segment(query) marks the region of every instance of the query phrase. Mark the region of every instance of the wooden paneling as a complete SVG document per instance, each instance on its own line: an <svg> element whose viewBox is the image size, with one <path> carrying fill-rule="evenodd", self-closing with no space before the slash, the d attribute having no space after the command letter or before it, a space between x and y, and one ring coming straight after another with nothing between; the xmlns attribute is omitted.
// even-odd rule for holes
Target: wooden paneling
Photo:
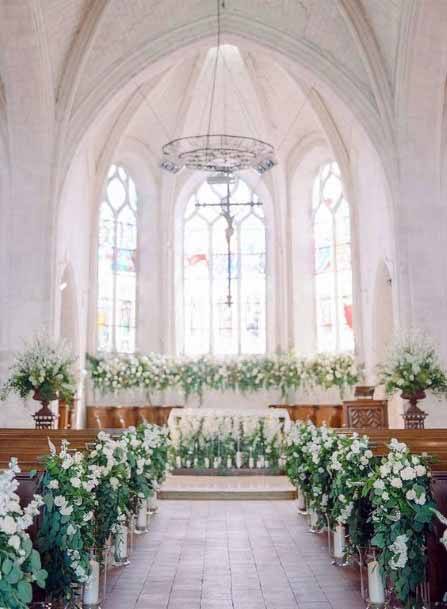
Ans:
<svg viewBox="0 0 447 609"><path fill-rule="evenodd" d="M343 402L343 426L348 428L381 429L388 428L388 402L385 400L357 399L356 400Z"/></svg>
<svg viewBox="0 0 447 609"><path fill-rule="evenodd" d="M301 404L297 405L279 404L269 405L270 408L279 408L287 410L292 421L304 420L309 420L318 425L327 424L328 426L337 428L342 426L342 405Z"/></svg>
<svg viewBox="0 0 447 609"><path fill-rule="evenodd" d="M155 406L144 405L135 407L121 406L87 406L87 427L95 429L104 429L111 428L122 429L131 426L135 426L143 422L151 423L163 426L167 423L170 412L174 408L183 408L183 406Z"/></svg>

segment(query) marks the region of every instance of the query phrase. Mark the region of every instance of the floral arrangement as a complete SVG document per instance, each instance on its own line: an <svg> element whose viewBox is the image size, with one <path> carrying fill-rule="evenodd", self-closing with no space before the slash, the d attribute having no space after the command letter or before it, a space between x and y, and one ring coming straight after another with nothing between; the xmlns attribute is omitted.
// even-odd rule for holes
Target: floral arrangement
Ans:
<svg viewBox="0 0 447 609"><path fill-rule="evenodd" d="M131 469L129 462L128 442L126 438L114 439L104 432L100 432L94 447L87 456L88 469L90 478L95 485L96 500L94 514L94 538L96 547L100 552L104 548L111 533L115 532L117 526L126 521L130 511L129 483L131 474Z"/></svg>
<svg viewBox="0 0 447 609"><path fill-rule="evenodd" d="M23 509L20 505L19 497L16 493L19 484L15 477L20 471L14 458L10 463L9 469L0 475L0 606L9 609L26 609L32 600L32 585L34 581L39 587L44 588L47 576L47 572L42 567L39 553L33 548L27 529L32 525L34 517L38 514L42 501L39 496L35 496L31 502Z"/></svg>
<svg viewBox="0 0 447 609"><path fill-rule="evenodd" d="M39 335L24 349L23 353L17 355L9 373L9 378L0 389L0 397L3 401L12 392L17 393L21 398L26 398L32 393L36 394L36 399L50 401L59 397L64 399L68 402L72 401L76 388L76 383L71 369L74 361L64 343L55 344L47 336Z"/></svg>
<svg viewBox="0 0 447 609"><path fill-rule="evenodd" d="M411 396L428 390L434 393L442 394L447 391L447 377L441 365L433 342L425 335L418 332L411 332L395 338L387 355L386 361L378 368L379 383L384 384L388 395L400 391L405 396Z"/></svg>
<svg viewBox="0 0 447 609"><path fill-rule="evenodd" d="M315 511L320 517L328 515L331 511L330 494L332 478L331 471L328 466L332 453L337 449L338 443L338 437L336 433L325 426L317 427L310 423L309 426L311 431L309 440L303 447L303 464L306 470L307 476L307 484L304 486L303 491L307 499L308 507Z"/></svg>
<svg viewBox="0 0 447 609"><path fill-rule="evenodd" d="M43 564L49 574L46 588L51 599L63 598L70 599L75 585L85 583L89 574L89 551L94 545L94 529L93 516L96 504L94 492L97 484L97 479L91 476L87 466L86 459L82 453L70 451L68 442L62 441L61 451L57 453L56 448L49 441L51 454L44 459L45 473L41 485L45 507L37 541Z"/></svg>
<svg viewBox="0 0 447 609"><path fill-rule="evenodd" d="M308 469L306 460L307 446L311 442L315 427L310 421L306 422L297 421L291 428L286 438L286 472L291 481L308 500L310 493L310 473Z"/></svg>
<svg viewBox="0 0 447 609"><path fill-rule="evenodd" d="M279 468L283 466L284 441L284 424L277 417L267 414L263 416L248 414L244 415L222 414L222 411L213 411L205 410L196 415L172 417L169 422L169 429L171 441L171 461L175 467L199 467L219 469L221 468L246 467L252 468L257 467Z"/></svg>
<svg viewBox="0 0 447 609"><path fill-rule="evenodd" d="M127 443L128 464L130 469L130 477L128 482L130 511L135 514L141 501L151 496L165 477L168 459L166 431L158 426L148 424L144 424L137 429L133 427L129 428L122 436L122 440Z"/></svg>
<svg viewBox="0 0 447 609"><path fill-rule="evenodd" d="M339 524L347 526L351 544L361 546L369 544L377 549L380 568L386 582L390 584L394 595L406 608L414 607L417 586L424 581L426 556L425 551L425 538L435 512L430 489L430 475L428 457L411 454L406 444L391 440L387 456L374 457L366 437L338 435L325 428L317 428L311 423L298 422L291 429L287 438L287 472L292 483L299 487L306 497L308 507L328 517L330 526Z"/></svg>
<svg viewBox="0 0 447 609"><path fill-rule="evenodd" d="M338 388L341 392L361 381L362 370L356 363L352 355L319 355L312 359L299 358L293 354L282 354L271 356L254 356L223 360L207 356L192 358L183 357L175 358L158 354L140 356L134 355L128 356L98 357L88 356L89 368L94 387L103 392L115 392L128 389L139 389L147 392L162 391L169 388L182 391L187 399L191 395L203 396L204 391L211 390L223 391L230 390L249 393L267 389L279 389L283 397L290 391L320 387L325 389Z"/></svg>
<svg viewBox="0 0 447 609"><path fill-rule="evenodd" d="M365 478L369 478L372 474L376 460L369 446L369 440L367 436L360 437L355 433L351 436L339 436L336 449L331 455L328 467L332 474L332 480L330 492L330 499L331 511L329 515L332 526L336 524L346 526L349 534L350 544L354 547L367 547L373 534L370 522L372 507L368 496L364 496L363 490L365 483Z"/></svg>
<svg viewBox="0 0 447 609"><path fill-rule="evenodd" d="M389 453L376 468L374 476L370 478L366 488L370 493L373 510L372 515L373 537L370 543L380 549L378 560L384 575L392 584L394 595L408 607L412 607L417 586L423 581L426 561L425 548L425 536L433 517L434 504L430 490L430 477L427 458L411 454L406 445L393 439L389 446Z"/></svg>

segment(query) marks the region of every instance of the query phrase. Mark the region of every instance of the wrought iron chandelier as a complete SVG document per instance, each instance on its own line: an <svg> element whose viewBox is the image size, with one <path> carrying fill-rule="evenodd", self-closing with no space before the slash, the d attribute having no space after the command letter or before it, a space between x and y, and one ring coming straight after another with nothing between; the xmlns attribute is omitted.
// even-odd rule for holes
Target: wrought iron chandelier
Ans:
<svg viewBox="0 0 447 609"><path fill-rule="evenodd" d="M271 169L276 163L273 146L261 140L246 136L212 133L212 124L218 67L221 50L221 8L225 8L225 0L217 0L217 47L213 71L207 134L195 135L172 140L163 146L162 153L161 167L174 175L184 168L216 174L222 173L228 175L245 170L252 169L262 174Z"/></svg>

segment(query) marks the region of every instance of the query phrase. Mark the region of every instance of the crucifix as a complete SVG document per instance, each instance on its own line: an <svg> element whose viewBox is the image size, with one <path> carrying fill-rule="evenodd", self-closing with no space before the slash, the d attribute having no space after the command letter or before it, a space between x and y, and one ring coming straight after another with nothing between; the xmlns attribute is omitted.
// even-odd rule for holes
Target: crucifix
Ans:
<svg viewBox="0 0 447 609"><path fill-rule="evenodd" d="M234 175L227 173L222 173L221 175L213 176L208 179L208 184L222 184L226 185L226 195L222 197L220 203L196 203L196 208L209 207L220 207L221 211L221 216L225 219L227 226L225 233L227 248L227 291L226 306L231 307L233 303L232 290L232 238L234 234L234 223L235 215L232 214L232 208L237 207L248 207L253 208L257 206L262 206L262 202L258 202L251 200L247 202L232 202L230 187L235 181Z"/></svg>

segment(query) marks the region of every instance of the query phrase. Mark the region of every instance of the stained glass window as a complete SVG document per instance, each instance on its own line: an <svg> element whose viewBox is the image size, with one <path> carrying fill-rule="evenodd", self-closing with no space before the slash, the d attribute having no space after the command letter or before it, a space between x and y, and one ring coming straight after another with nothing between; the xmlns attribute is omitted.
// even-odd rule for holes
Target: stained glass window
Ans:
<svg viewBox="0 0 447 609"><path fill-rule="evenodd" d="M97 347L99 351L109 352L132 353L135 349L136 305L137 198L135 186L126 169L120 166L111 165L104 190L104 198L100 207L99 218L98 261Z"/></svg>
<svg viewBox="0 0 447 609"><path fill-rule="evenodd" d="M352 327L352 283L350 209L344 195L341 177L338 165L333 161L322 166L313 186L313 219L315 258L315 280L317 335L317 347L319 351L333 352L342 351L352 351L354 347L354 339Z"/></svg>
<svg viewBox="0 0 447 609"><path fill-rule="evenodd" d="M183 268L184 288L183 292L184 352L190 354L212 353L221 355L232 354L254 354L266 352L266 231L262 205L244 205L231 208L234 219L234 232L231 243L231 270L233 303L231 307L226 304L228 283L228 264L226 234L227 222L222 216L219 204L226 196L226 185L210 185L205 182L189 200L184 215L184 255ZM243 180L238 179L230 186L231 203L259 203L258 197ZM199 207L204 203L218 205L211 207Z"/></svg>

